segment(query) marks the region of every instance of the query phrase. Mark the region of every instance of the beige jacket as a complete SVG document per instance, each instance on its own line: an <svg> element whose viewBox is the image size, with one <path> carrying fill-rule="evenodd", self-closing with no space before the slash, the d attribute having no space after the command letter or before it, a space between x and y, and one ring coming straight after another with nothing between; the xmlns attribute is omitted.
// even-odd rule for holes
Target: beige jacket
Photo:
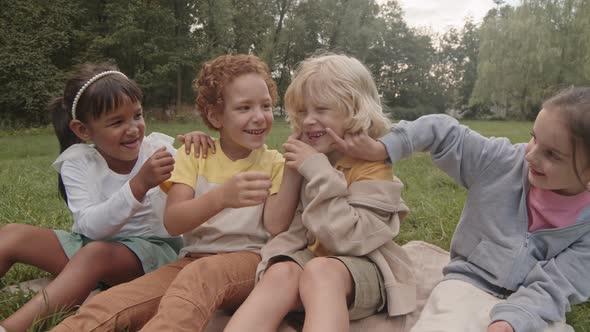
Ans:
<svg viewBox="0 0 590 332"><path fill-rule="evenodd" d="M410 260L405 251L391 240L398 234L401 220L410 211L401 198L401 192L403 185L397 178L393 181L370 180L354 182L349 186L341 172L333 168L324 154L316 154L305 161L298 170L304 178L300 197L301 201L289 229L270 240L261 250L262 260L257 269L257 280L261 277L268 265L270 259L278 255L291 253L304 249L317 238L325 248L335 255L342 256L365 256L377 265L383 277L387 296L387 311L390 316L402 315L412 312L416 307L416 284Z"/></svg>

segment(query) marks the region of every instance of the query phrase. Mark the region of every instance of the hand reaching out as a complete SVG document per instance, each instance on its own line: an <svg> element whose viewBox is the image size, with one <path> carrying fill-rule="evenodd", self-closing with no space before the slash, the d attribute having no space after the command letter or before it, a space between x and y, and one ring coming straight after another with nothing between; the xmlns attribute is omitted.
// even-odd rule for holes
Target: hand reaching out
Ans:
<svg viewBox="0 0 590 332"><path fill-rule="evenodd" d="M161 147L153 153L150 158L146 160L139 171L130 182L131 188L134 195L138 201L142 200L146 192L150 189L157 186L171 177L171 173L174 167L174 159L171 153L166 151L165 147Z"/></svg>
<svg viewBox="0 0 590 332"><path fill-rule="evenodd" d="M327 127L327 132L336 144L336 148L341 152L352 157L370 161L381 161L387 159L388 156L384 144L370 137L366 132L353 133L346 133L343 138L339 137L334 131Z"/></svg>
<svg viewBox="0 0 590 332"><path fill-rule="evenodd" d="M263 203L269 195L269 193L272 183L268 174L256 172L244 172L235 175L229 180L222 185L222 196L224 208L237 208L257 205Z"/></svg>
<svg viewBox="0 0 590 332"><path fill-rule="evenodd" d="M493 323L488 327L487 332L514 332L514 330L511 325L508 322L504 321L497 321Z"/></svg>
<svg viewBox="0 0 590 332"><path fill-rule="evenodd" d="M300 135L294 134L288 137L286 144L285 142L282 147L285 149L284 157L286 161L286 166L293 169L297 170L304 161L311 156L319 152L309 145L302 141L297 138Z"/></svg>
<svg viewBox="0 0 590 332"><path fill-rule="evenodd" d="M195 157L199 157L201 149L203 158L207 157L208 149L214 154L216 152L214 140L208 135L202 132L198 131L194 131L183 135L178 135L177 138L178 141L184 144L185 148L185 153L188 155L190 152L192 146L194 145Z"/></svg>

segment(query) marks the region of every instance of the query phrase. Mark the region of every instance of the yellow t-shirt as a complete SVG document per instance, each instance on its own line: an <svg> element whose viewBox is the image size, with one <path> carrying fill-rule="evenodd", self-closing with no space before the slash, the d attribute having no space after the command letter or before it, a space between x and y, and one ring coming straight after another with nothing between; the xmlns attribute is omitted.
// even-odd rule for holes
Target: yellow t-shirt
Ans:
<svg viewBox="0 0 590 332"><path fill-rule="evenodd" d="M383 161L377 161L377 162L355 159L351 157L345 156L338 161L334 166L334 168L342 172L349 186L354 182L366 180L375 180L394 181L394 173L391 165ZM316 241L307 248L317 256L330 256L331 254L316 238Z"/></svg>
<svg viewBox="0 0 590 332"><path fill-rule="evenodd" d="M278 192L282 180L284 165L284 158L277 150L268 150L266 146L252 151L248 157L234 161L230 160L223 152L219 140L215 140L216 154L208 154L207 159L200 157L196 158L193 151L188 155L184 152L184 148L179 149L175 156L175 163L171 178L163 184L162 188L166 191L175 183L182 183L195 189L195 198L200 196L212 189L223 184L233 176L239 173L252 171L265 173L270 176L272 183L270 193L274 194ZM262 223L263 204L236 209L226 208L210 219L188 233L183 234L184 246L179 255L184 256L187 252L198 253L211 253L245 251L251 251L258 252L268 239L269 235Z"/></svg>

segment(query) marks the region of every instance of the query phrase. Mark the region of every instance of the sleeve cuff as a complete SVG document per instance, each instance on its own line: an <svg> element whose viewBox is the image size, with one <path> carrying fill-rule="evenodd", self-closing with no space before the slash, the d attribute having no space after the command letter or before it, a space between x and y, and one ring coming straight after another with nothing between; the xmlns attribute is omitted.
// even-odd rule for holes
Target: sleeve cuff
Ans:
<svg viewBox="0 0 590 332"><path fill-rule="evenodd" d="M380 138L377 140L384 144L388 154L390 163L395 163L400 160L404 157L404 145L407 141L407 139L400 129L393 128L391 132Z"/></svg>
<svg viewBox="0 0 590 332"><path fill-rule="evenodd" d="M506 321L512 326L515 332L530 332L543 331L547 326L547 324L522 308L508 303L501 303L494 306L490 314L492 322L501 321Z"/></svg>
<svg viewBox="0 0 590 332"><path fill-rule="evenodd" d="M136 199L131 190L129 181L127 181L127 182L123 187L122 195L126 201L133 211L136 211L140 209L144 206L143 201L141 202ZM148 194L146 191L146 193L143 198L144 202Z"/></svg>
<svg viewBox="0 0 590 332"><path fill-rule="evenodd" d="M306 159L299 167L298 171L302 176L308 180L315 176L317 176L327 171L332 171L333 168L325 154L321 153L317 153Z"/></svg>

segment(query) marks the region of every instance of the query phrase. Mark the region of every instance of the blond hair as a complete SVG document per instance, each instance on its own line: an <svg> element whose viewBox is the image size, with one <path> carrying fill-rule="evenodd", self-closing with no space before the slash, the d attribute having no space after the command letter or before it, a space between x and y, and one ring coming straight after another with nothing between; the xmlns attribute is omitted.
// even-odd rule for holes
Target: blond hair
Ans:
<svg viewBox="0 0 590 332"><path fill-rule="evenodd" d="M368 69L357 59L345 55L335 54L325 54L308 58L299 64L293 79L285 94L285 106L287 113L287 118L294 130L300 131L302 120L299 113L304 110L306 102L311 104L327 106L346 113L345 130L354 133L363 131L373 138L377 138L385 134L391 126L391 122L383 112L379 94L372 76Z"/></svg>

